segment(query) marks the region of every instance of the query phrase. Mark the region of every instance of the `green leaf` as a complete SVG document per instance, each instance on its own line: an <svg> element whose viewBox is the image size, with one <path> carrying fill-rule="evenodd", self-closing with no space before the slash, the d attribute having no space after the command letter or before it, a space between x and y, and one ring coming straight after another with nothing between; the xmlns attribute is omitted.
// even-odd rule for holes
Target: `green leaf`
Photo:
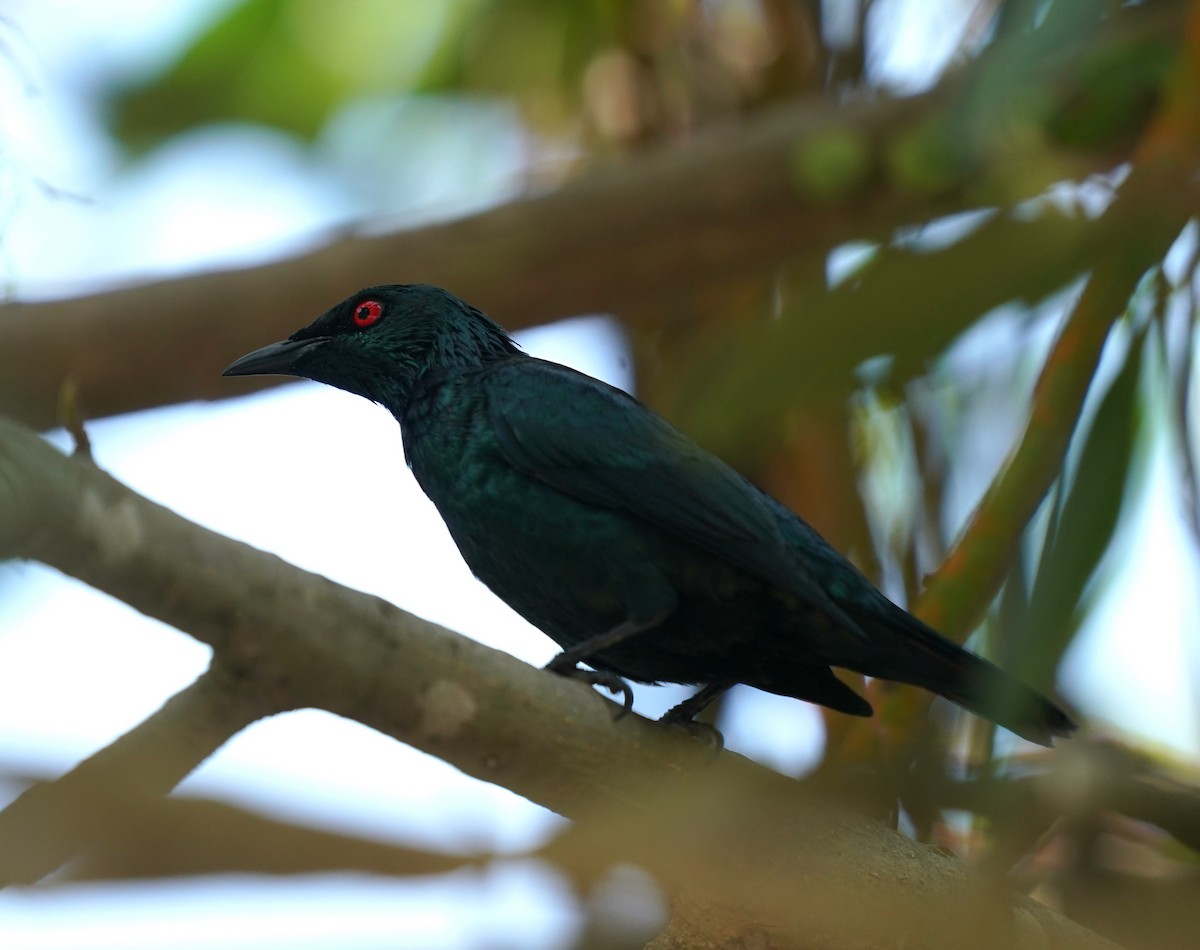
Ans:
<svg viewBox="0 0 1200 950"><path fill-rule="evenodd" d="M1020 646L1020 656L1011 658L1011 666L1035 683L1047 681L1078 628L1077 611L1088 585L1112 541L1126 494L1141 418L1139 410L1139 382L1147 350L1144 329L1130 344L1123 366L1110 385L1093 418L1059 512L1049 528L1021 630L1010 630L1005 647Z"/></svg>

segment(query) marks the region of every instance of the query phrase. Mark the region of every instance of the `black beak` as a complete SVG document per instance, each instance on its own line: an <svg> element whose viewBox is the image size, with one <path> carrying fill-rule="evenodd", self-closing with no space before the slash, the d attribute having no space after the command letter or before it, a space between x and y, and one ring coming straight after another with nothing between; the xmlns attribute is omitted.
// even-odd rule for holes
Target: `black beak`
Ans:
<svg viewBox="0 0 1200 950"><path fill-rule="evenodd" d="M234 361L223 371L222 376L277 375L297 375L292 371L296 361L301 354L327 342L328 337L317 337L301 340L287 340L271 344L256 350Z"/></svg>

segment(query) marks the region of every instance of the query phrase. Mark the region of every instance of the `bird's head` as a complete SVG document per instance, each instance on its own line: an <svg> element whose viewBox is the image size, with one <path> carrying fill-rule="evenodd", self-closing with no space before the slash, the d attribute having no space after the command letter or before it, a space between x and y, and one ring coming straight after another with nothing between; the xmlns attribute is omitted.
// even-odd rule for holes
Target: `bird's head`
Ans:
<svg viewBox="0 0 1200 950"><path fill-rule="evenodd" d="M284 340L245 355L226 368L223 375L288 375L312 379L366 397L400 413L420 379L429 371L467 369L520 352L506 332L480 311L438 287L419 285L380 285L357 292Z"/></svg>

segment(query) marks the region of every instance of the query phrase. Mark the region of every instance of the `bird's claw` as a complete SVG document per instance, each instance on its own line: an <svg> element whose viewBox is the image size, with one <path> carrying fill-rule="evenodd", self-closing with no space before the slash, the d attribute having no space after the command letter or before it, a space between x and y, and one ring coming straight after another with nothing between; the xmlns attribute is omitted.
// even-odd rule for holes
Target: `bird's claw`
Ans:
<svg viewBox="0 0 1200 950"><path fill-rule="evenodd" d="M560 654L549 662L543 669L559 675L582 681L591 686L598 686L622 697L622 705L614 718L619 719L632 710L633 692L630 686L621 678L613 673L582 668L569 660L560 662L564 654Z"/></svg>
<svg viewBox="0 0 1200 950"><path fill-rule="evenodd" d="M696 720L669 719L665 716L659 721L667 725L684 730L691 738L707 746L714 755L724 750L723 734L714 726L708 723Z"/></svg>
<svg viewBox="0 0 1200 950"><path fill-rule="evenodd" d="M696 713L708 703L697 704L697 697L693 697L669 709L659 720L660 723L686 731L690 737L709 747L714 755L724 750L724 741L722 733L713 725L693 718Z"/></svg>

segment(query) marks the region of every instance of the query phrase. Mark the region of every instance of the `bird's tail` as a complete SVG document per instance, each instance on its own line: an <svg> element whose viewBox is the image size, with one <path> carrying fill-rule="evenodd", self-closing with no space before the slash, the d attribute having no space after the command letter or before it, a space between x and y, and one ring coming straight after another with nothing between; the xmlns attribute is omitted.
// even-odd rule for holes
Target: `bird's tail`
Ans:
<svg viewBox="0 0 1200 950"><path fill-rule="evenodd" d="M944 697L967 709L1035 743L1051 747L1054 737L1069 737L1078 726L1061 707L1017 678L977 655L958 646L910 616L905 614L904 640L912 647L910 661L897 663L894 655L889 657L889 668L878 675L919 686Z"/></svg>

